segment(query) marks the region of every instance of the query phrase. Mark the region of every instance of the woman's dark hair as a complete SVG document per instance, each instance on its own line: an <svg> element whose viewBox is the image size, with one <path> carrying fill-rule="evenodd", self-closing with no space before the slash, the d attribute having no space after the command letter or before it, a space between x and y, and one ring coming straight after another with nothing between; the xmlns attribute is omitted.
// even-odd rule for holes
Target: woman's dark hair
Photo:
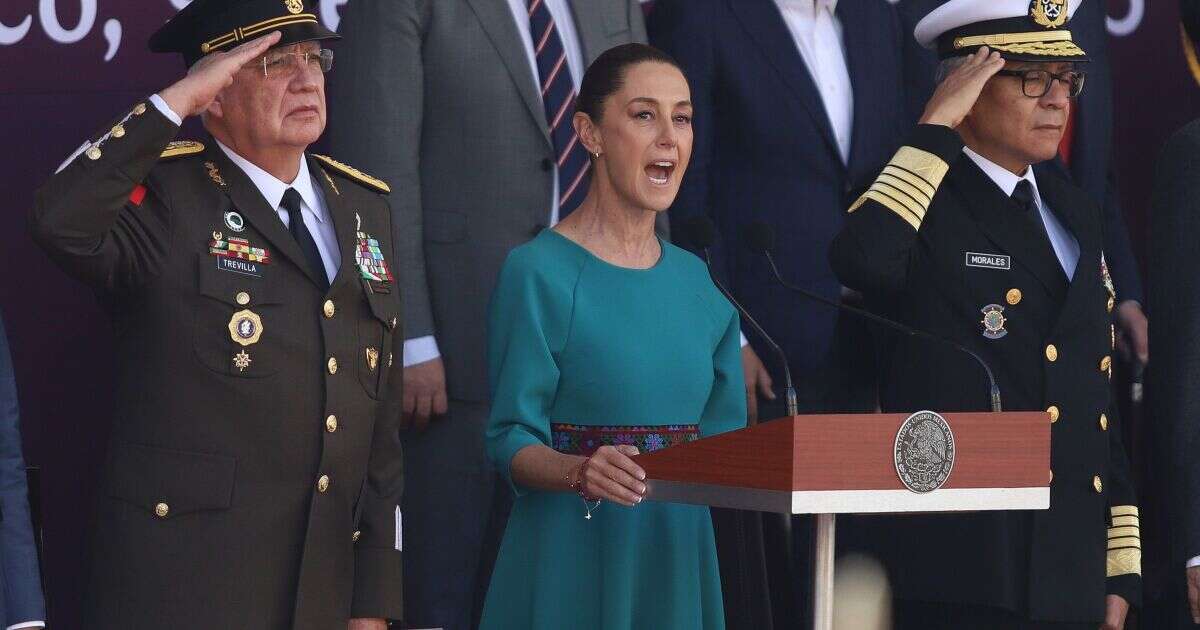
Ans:
<svg viewBox="0 0 1200 630"><path fill-rule="evenodd" d="M627 72L630 67L643 62L655 62L667 64L684 73L678 62L665 52L648 45L637 43L629 43L614 47L604 52L592 62L585 72L577 100L576 111L584 113L597 122L601 121L604 105L604 101L622 88Z"/></svg>

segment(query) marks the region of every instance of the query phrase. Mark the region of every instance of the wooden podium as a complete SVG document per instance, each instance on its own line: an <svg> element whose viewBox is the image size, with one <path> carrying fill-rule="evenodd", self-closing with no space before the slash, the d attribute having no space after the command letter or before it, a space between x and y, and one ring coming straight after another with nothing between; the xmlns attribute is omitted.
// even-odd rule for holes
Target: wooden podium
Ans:
<svg viewBox="0 0 1200 630"><path fill-rule="evenodd" d="M938 488L927 492L911 491L901 479L897 463L901 443L898 434L912 414L813 415L784 418L636 457L635 461L647 472L648 500L785 513L818 515L814 560L814 629L831 629L835 514L1049 509L1050 421L1047 412L1009 413L940 413L951 433L952 455L950 472Z"/></svg>

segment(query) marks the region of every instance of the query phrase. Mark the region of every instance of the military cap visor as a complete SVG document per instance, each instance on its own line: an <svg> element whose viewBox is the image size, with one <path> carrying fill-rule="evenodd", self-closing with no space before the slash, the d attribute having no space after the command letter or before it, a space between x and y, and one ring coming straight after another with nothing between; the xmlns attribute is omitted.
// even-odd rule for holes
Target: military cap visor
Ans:
<svg viewBox="0 0 1200 630"><path fill-rule="evenodd" d="M182 54L188 67L211 52L225 51L247 41L278 31L283 35L277 45L284 45L316 40L340 39L340 35L324 27L318 19L317 0L193 0L152 35L148 43L151 52L176 52Z"/></svg>
<svg viewBox="0 0 1200 630"><path fill-rule="evenodd" d="M913 35L922 46L936 50L941 59L972 54L984 46L997 51L1006 59L1014 61L1045 62L1065 61L1074 62L1090 61L1087 55L1073 40L1072 33L1065 27L1083 0L950 0L933 11L917 24Z"/></svg>

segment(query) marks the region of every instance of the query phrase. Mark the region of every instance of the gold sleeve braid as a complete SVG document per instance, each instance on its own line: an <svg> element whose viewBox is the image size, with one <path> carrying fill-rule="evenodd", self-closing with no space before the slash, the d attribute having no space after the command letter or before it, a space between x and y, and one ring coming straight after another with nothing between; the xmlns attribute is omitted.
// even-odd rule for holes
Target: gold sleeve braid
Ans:
<svg viewBox="0 0 1200 630"><path fill-rule="evenodd" d="M1111 522L1107 532L1107 549L1106 576L1111 577L1129 574L1141 574L1141 556L1140 523L1138 507L1130 505L1114 506L1110 508Z"/></svg>
<svg viewBox="0 0 1200 630"><path fill-rule="evenodd" d="M949 168L948 164L936 155L913 147L905 146L898 151L869 189L850 208L848 212L854 212L868 200L873 200L894 212L915 229L919 228L936 192Z"/></svg>

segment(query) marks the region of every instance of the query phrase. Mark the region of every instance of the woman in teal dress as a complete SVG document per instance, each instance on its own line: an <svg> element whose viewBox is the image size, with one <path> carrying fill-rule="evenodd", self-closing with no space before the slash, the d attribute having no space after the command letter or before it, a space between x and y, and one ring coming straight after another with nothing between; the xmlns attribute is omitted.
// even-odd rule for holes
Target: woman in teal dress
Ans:
<svg viewBox="0 0 1200 630"><path fill-rule="evenodd" d="M486 630L708 630L725 628L712 522L707 507L643 501L645 473L630 457L744 426L746 413L737 313L713 285L700 259L655 237L654 218L672 204L690 157L692 141L690 90L675 61L651 47L632 43L603 53L585 73L574 121L580 142L592 156L592 181L586 198L572 215L510 254L493 297L489 326L489 357L494 399L486 437L489 457L512 484L516 498L487 595L481 627Z"/></svg>

